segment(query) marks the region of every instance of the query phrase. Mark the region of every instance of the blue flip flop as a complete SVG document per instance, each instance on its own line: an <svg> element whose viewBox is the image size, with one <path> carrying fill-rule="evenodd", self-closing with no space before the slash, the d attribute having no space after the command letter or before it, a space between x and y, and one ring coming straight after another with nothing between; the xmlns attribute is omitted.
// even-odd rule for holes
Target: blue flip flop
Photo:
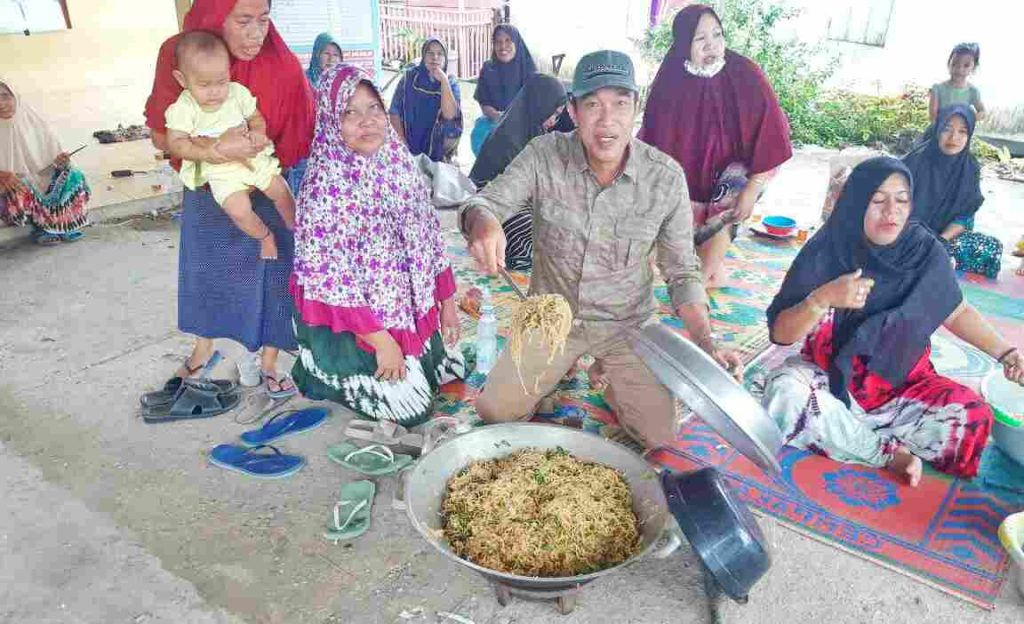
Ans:
<svg viewBox="0 0 1024 624"><path fill-rule="evenodd" d="M274 416L259 429L248 431L241 434L240 438L243 445L250 447L256 447L268 444L287 437L315 429L325 422L329 414L329 410L321 407L312 407L299 410L294 410L282 412Z"/></svg>
<svg viewBox="0 0 1024 624"><path fill-rule="evenodd" d="M266 479L275 479L289 476L299 471L305 464L305 459L297 456L284 455L275 447L266 445L249 448L234 445L222 444L212 449L209 455L209 461L216 466L241 473L255 478ZM264 448L270 449L273 453L262 453L256 452Z"/></svg>

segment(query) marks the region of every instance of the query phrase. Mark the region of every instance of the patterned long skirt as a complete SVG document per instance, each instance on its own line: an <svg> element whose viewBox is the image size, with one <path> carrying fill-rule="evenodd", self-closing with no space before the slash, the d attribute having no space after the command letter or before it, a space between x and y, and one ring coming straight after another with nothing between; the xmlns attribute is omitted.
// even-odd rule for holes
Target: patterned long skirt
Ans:
<svg viewBox="0 0 1024 624"><path fill-rule="evenodd" d="M948 248L956 263L956 270L979 274L992 279L997 277L1001 269L1002 243L994 237L972 231L968 231L961 234L948 243Z"/></svg>
<svg viewBox="0 0 1024 624"><path fill-rule="evenodd" d="M375 378L377 363L375 355L359 347L353 334L349 332L333 333L330 328L306 325L296 313L293 318L300 353L292 370L292 376L300 392L309 399L330 400L340 404L367 419L393 421L407 427L424 423L431 415L433 402L443 384L465 377L465 364L460 352L446 349L439 331L435 333L419 357L405 356L406 378L401 382L382 381Z"/></svg>
<svg viewBox="0 0 1024 624"><path fill-rule="evenodd" d="M258 191L252 194L253 210L274 233L278 249L278 259L273 261L260 259L260 243L237 228L208 190L185 190L183 198L179 258L178 303L178 327L183 332L207 338L225 338L235 340L252 352L265 345L289 350L296 348L291 319L293 306L288 289L288 281L293 265L293 238L270 199Z"/></svg>
<svg viewBox="0 0 1024 624"><path fill-rule="evenodd" d="M77 231L87 224L87 207L90 196L90 189L83 173L74 167L55 171L46 189L43 193L27 180L22 180L26 188L23 192L8 194L0 194L0 221L11 226L19 226L30 225L39 230L53 234L65 234Z"/></svg>
<svg viewBox="0 0 1024 624"><path fill-rule="evenodd" d="M801 356L795 356L768 376L763 403L782 431L787 444L809 450L840 461L880 467L885 465L901 445L942 472L961 477L975 477L983 450L987 442L993 417L990 407L976 392L936 372L930 361L930 349L923 354L900 387L895 388L882 378L866 369L862 361L856 359L850 384L851 408L830 393L827 372L823 369L831 352L831 325L828 321L809 339Z"/></svg>

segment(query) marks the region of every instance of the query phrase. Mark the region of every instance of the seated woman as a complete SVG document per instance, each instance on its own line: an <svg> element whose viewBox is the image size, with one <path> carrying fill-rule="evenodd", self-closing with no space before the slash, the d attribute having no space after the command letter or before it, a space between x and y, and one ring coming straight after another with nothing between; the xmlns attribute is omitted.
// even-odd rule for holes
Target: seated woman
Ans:
<svg viewBox="0 0 1024 624"><path fill-rule="evenodd" d="M365 418L394 421L410 427L428 419L433 398L442 384L465 374L461 355L445 348L455 344L460 333L454 300L456 286L427 182L390 124L378 91L360 69L342 64L323 75L317 96L317 123L305 183L298 199L295 262L291 288L296 310L294 318L299 354L292 375L306 397L336 401Z"/></svg>
<svg viewBox="0 0 1024 624"><path fill-rule="evenodd" d="M806 338L802 353L768 376L763 404L781 428L787 444L808 449L839 461L884 466L916 485L921 478L923 459L939 470L960 477L974 477L991 428L992 410L976 392L937 374L930 360L930 336L941 326L999 361L1008 379L1024 384L1024 355L996 334L976 310L964 301L954 272L942 246L926 228L908 219L912 206L911 174L899 160L878 156L855 167L830 219L799 253L767 313L772 342L784 345Z"/></svg>
<svg viewBox="0 0 1024 624"><path fill-rule="evenodd" d="M564 85L554 77L536 72L528 80L523 88L513 100L492 134L487 138L471 171L470 178L478 187L482 187L502 173L505 169L532 139L553 130L560 116L565 110L567 97ZM513 270L528 270L532 264L532 214L530 210L525 210L507 220L503 225L507 241L506 254L506 266Z"/></svg>
<svg viewBox="0 0 1024 624"><path fill-rule="evenodd" d="M321 75L328 70L340 63L344 62L344 55L340 46L330 33L324 32L317 36L314 44L306 74L311 86L315 90L318 86Z"/></svg>
<svg viewBox="0 0 1024 624"><path fill-rule="evenodd" d="M50 245L78 240L84 235L80 230L87 223L86 214L91 191L82 172L70 166L70 157L62 149L55 133L39 114L21 100L9 83L0 79L0 221L7 225L16 226L31 225L33 241L41 245Z"/></svg>
<svg viewBox="0 0 1024 624"><path fill-rule="evenodd" d="M420 64L406 71L397 85L389 111L392 125L400 138L414 155L425 154L434 162L452 162L457 154L459 141L463 131L463 123L458 82L454 77L447 75L447 49L438 38L430 38L423 44Z"/></svg>
<svg viewBox="0 0 1024 624"><path fill-rule="evenodd" d="M995 279L1001 270L1002 243L994 237L973 231L975 214L985 200L980 188L980 165L969 148L975 127L975 114L971 107L964 105L955 105L939 111L936 122L926 133L923 142L903 158L914 179L914 211L912 218L920 222L941 238L956 263L957 270L980 274Z"/></svg>
<svg viewBox="0 0 1024 624"><path fill-rule="evenodd" d="M534 61L517 28L509 24L499 24L494 29L492 35L492 58L486 61L480 71L474 96L480 105L483 114L475 123L471 136L471 147L474 155L478 155L486 139L496 126L503 112L507 110L513 99L525 85L528 78L537 71Z"/></svg>

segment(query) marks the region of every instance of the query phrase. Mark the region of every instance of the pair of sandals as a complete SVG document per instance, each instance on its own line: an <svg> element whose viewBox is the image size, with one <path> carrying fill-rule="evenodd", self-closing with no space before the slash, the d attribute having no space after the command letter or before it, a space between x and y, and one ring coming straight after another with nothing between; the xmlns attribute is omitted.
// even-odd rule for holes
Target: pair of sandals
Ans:
<svg viewBox="0 0 1024 624"><path fill-rule="evenodd" d="M151 424L213 417L231 410L238 406L241 400L241 395L236 383L226 380L210 380L210 374L223 357L219 351L215 351L204 365L192 369L187 358L183 366L190 376L199 373L197 377L173 377L167 381L162 389L145 393L140 397L143 421Z"/></svg>
<svg viewBox="0 0 1024 624"><path fill-rule="evenodd" d="M204 365L192 367L187 357L181 368L187 376L176 376L169 379L161 390L145 393L140 397L143 421L150 424L213 417L235 409L241 403L242 395L237 383L227 380L212 380L209 376L223 358L219 351L215 351ZM279 377L263 372L263 382L268 396L274 400L289 398L298 393L289 376ZM271 384L277 385L277 390L273 392Z"/></svg>
<svg viewBox="0 0 1024 624"><path fill-rule="evenodd" d="M411 467L414 458L411 454L395 453L391 447L406 449L418 455L428 453L445 441L468 430L469 426L452 417L441 417L418 427L414 432L392 421L377 421L353 420L344 432L351 439L372 442L362 448L350 439L327 448L327 458L349 469L368 476L381 476L398 473ZM369 529L372 505L376 489L374 481L360 480L342 485L339 500L333 508L324 536L335 544L361 536ZM396 498L392 503L397 508L404 508L404 501Z"/></svg>
<svg viewBox="0 0 1024 624"><path fill-rule="evenodd" d="M212 449L209 455L210 464L257 479L280 479L294 474L304 467L307 461L301 456L284 454L272 444L286 438L308 432L321 426L328 418L330 413L328 409L321 407L310 407L298 410L292 410L279 413L269 420L260 428L242 433L239 438L240 444L221 444Z"/></svg>

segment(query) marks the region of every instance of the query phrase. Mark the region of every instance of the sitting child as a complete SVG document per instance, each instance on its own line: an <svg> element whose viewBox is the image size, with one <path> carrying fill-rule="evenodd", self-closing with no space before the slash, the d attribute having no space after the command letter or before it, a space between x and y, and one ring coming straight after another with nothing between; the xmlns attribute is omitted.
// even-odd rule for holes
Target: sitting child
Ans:
<svg viewBox="0 0 1024 624"><path fill-rule="evenodd" d="M170 152L183 160L180 173L184 186L193 190L208 182L214 197L239 229L261 242L261 258L277 259L277 246L272 232L253 210L249 194L254 187L270 197L289 230L294 227L295 202L287 183L281 174L281 167L266 136L266 123L258 110L256 99L243 85L230 81L230 56L225 43L218 36L206 31L191 31L181 36L176 48L177 69L172 73L184 89L177 101L168 108L165 114ZM228 130L239 126L244 127L253 145L268 145L250 161L231 161L218 164L196 162L197 158L189 158L203 148L203 139L214 141Z"/></svg>

